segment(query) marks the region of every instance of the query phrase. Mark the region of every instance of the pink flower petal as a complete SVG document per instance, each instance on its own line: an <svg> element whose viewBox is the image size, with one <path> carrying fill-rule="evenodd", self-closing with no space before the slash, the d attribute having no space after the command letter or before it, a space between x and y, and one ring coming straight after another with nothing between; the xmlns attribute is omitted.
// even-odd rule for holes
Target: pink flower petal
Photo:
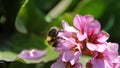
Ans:
<svg viewBox="0 0 120 68"><path fill-rule="evenodd" d="M110 35L106 32L102 30L102 31L99 32L97 41L100 42L106 42L108 40L109 36Z"/></svg>
<svg viewBox="0 0 120 68"><path fill-rule="evenodd" d="M71 32L66 32L62 33L64 32L59 32L58 37L67 37L67 38L72 36L74 34Z"/></svg>
<svg viewBox="0 0 120 68"><path fill-rule="evenodd" d="M70 27L68 23L63 20L62 23L64 31L71 32L76 32L74 33L78 32L80 31L78 31L73 27L71 25Z"/></svg>
<svg viewBox="0 0 120 68"><path fill-rule="evenodd" d="M95 30L94 34L95 32L95 34L99 32L101 28L100 22L96 20L95 20L90 24L92 24Z"/></svg>
<svg viewBox="0 0 120 68"><path fill-rule="evenodd" d="M74 65L76 63L75 59L73 59L70 61L71 65Z"/></svg>
<svg viewBox="0 0 120 68"><path fill-rule="evenodd" d="M101 25L100 25L99 21L95 20L91 22L86 24L85 32L89 35L93 34L97 34L100 30L101 29Z"/></svg>
<svg viewBox="0 0 120 68"><path fill-rule="evenodd" d="M92 51L94 51L98 48L97 47L96 45L91 43L87 43L87 48Z"/></svg>
<svg viewBox="0 0 120 68"><path fill-rule="evenodd" d="M115 68L120 68L120 56L119 56L113 61L114 67Z"/></svg>
<svg viewBox="0 0 120 68"><path fill-rule="evenodd" d="M81 33L77 33L78 40L81 41L85 40L87 38L87 34L86 33L82 34Z"/></svg>
<svg viewBox="0 0 120 68"><path fill-rule="evenodd" d="M101 59L94 59L90 62L92 63L92 68L105 68L104 61Z"/></svg>
<svg viewBox="0 0 120 68"><path fill-rule="evenodd" d="M110 60L112 60L116 58L117 58L118 54L118 44L116 43L110 43L110 42L105 45L107 45L106 49L103 54L105 54L103 55L109 57Z"/></svg>
<svg viewBox="0 0 120 68"><path fill-rule="evenodd" d="M115 58L113 62L115 63L119 63L120 66L120 57L119 55L116 59Z"/></svg>
<svg viewBox="0 0 120 68"><path fill-rule="evenodd" d="M82 64L78 63L76 63L75 66L75 68L82 68Z"/></svg>
<svg viewBox="0 0 120 68"><path fill-rule="evenodd" d="M103 68L113 68L113 64L112 61L104 59L104 63L105 67Z"/></svg>
<svg viewBox="0 0 120 68"><path fill-rule="evenodd" d="M66 64L63 62L58 60L58 61L52 64L51 67L52 68L66 68Z"/></svg>
<svg viewBox="0 0 120 68"><path fill-rule="evenodd" d="M111 51L117 52L119 47L120 46L116 43L113 43L109 42L108 41L107 46L110 51L113 50Z"/></svg>
<svg viewBox="0 0 120 68"><path fill-rule="evenodd" d="M87 21L88 22L92 22L94 19L95 18L91 15L88 15L84 16Z"/></svg>
<svg viewBox="0 0 120 68"><path fill-rule="evenodd" d="M74 38L66 38L66 40L64 40L64 42L58 44L56 48L54 49L57 51L66 51L67 50L68 51L69 50L77 44L78 43L76 43ZM65 39L65 38L64 37L64 39Z"/></svg>
<svg viewBox="0 0 120 68"><path fill-rule="evenodd" d="M96 44L97 46L97 50L96 51L100 52L104 52L106 48L106 45L104 44Z"/></svg>
<svg viewBox="0 0 120 68"><path fill-rule="evenodd" d="M36 50L38 49L33 49L31 50L24 50L17 56L20 58L30 60L36 60L42 58L44 55L45 57L46 51Z"/></svg>
<svg viewBox="0 0 120 68"><path fill-rule="evenodd" d="M65 51L64 53L63 51L62 61L67 62L71 60L74 54L74 51Z"/></svg>
<svg viewBox="0 0 120 68"><path fill-rule="evenodd" d="M62 61L65 62L70 62L72 66L73 65L79 60L81 54L80 51L75 51L77 52L73 51L65 51L62 55Z"/></svg>
<svg viewBox="0 0 120 68"><path fill-rule="evenodd" d="M79 60L81 53L82 52L77 51L77 53L76 51L70 61L71 65L73 65Z"/></svg>
<svg viewBox="0 0 120 68"><path fill-rule="evenodd" d="M75 23L73 23L76 28L82 31L83 31L86 20L83 16L78 15L77 14L74 18L73 22Z"/></svg>

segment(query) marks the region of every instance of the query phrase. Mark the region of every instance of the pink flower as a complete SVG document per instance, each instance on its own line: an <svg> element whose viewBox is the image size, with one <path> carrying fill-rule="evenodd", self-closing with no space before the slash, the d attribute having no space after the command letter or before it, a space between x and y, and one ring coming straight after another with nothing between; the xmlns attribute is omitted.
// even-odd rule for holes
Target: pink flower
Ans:
<svg viewBox="0 0 120 68"><path fill-rule="evenodd" d="M75 33L79 32L79 31L75 29L75 28L71 26L66 22L63 20L62 23L64 31L69 32L75 32Z"/></svg>
<svg viewBox="0 0 120 68"><path fill-rule="evenodd" d="M102 30L98 33L97 37L97 39L98 37L97 42L102 43L106 42L109 38L109 34L103 30Z"/></svg>
<svg viewBox="0 0 120 68"><path fill-rule="evenodd" d="M58 36L62 38L60 42L55 49L56 51L60 51L61 53L61 57L62 55L61 60L64 62L70 62L71 65L74 65L77 61L78 63L79 57L80 59L81 52L80 47L78 50L77 45L78 45L80 44L76 43L76 37L75 39L76 35L75 33L80 32L78 31L74 28L75 27L69 26L69 24L64 21L62 22L64 30L64 31L59 33Z"/></svg>
<svg viewBox="0 0 120 68"><path fill-rule="evenodd" d="M77 62L78 62L79 59L81 54L79 51L66 51L62 53L62 61L65 62L70 62L71 65L73 65Z"/></svg>
<svg viewBox="0 0 120 68"><path fill-rule="evenodd" d="M117 58L118 56L118 46L120 46L116 43L113 43L109 42L105 44L107 45L107 47L105 51L103 53L105 57L109 57L110 60L113 60Z"/></svg>
<svg viewBox="0 0 120 68"><path fill-rule="evenodd" d="M113 68L120 68L120 56L118 56L113 62Z"/></svg>
<svg viewBox="0 0 120 68"><path fill-rule="evenodd" d="M95 21L93 16L82 16L76 15L74 19L74 25L75 27L70 26L67 22L63 21L62 22L63 28L62 32L60 32L58 33L58 37L62 38L63 39L59 41L59 43L55 49L57 51L61 52L61 57L62 55L61 60L64 62L70 62L71 65L73 65L77 62L78 62L79 59L82 53L81 54L81 49L84 53L89 52L86 54L90 54L94 51L102 52L106 49L106 45L105 45L107 38L108 40L109 35L103 31L100 31L101 27L100 24L96 19Z"/></svg>
<svg viewBox="0 0 120 68"><path fill-rule="evenodd" d="M69 62L72 64L70 65L74 65L79 59L81 54L81 51L77 49L77 45L76 47L77 43L74 42L76 41L72 38L66 38L66 40L65 40L61 43L55 48L57 52L58 51L63 52L61 54L61 58L63 62Z"/></svg>
<svg viewBox="0 0 120 68"><path fill-rule="evenodd" d="M93 34L97 34L100 30L101 27L99 22L96 20L94 20L94 17L89 15L85 16L76 15L73 22L75 23L73 23L75 27L83 33L85 32L86 33L89 35Z"/></svg>
<svg viewBox="0 0 120 68"><path fill-rule="evenodd" d="M91 57L90 61L86 64L86 68L115 68L120 67L120 58L118 54L118 44L116 43L111 43L106 41L109 39L109 34L103 30L101 30L101 26L99 22L100 21L94 20L94 17L89 15L85 16L76 15L73 21L73 25L75 26L70 26L68 23L63 20L62 23L63 29L58 33L58 37L60 38L58 45L55 48L56 51L59 52L60 52L59 60L56 62L52 64L51 68L82 68L82 65L77 63L82 55L90 55Z"/></svg>
<svg viewBox="0 0 120 68"><path fill-rule="evenodd" d="M36 49L31 49L33 50L24 50L17 56L20 58L28 60L36 60L42 58L44 55L45 57L46 52L45 51L41 51Z"/></svg>
<svg viewBox="0 0 120 68"><path fill-rule="evenodd" d="M105 51L100 53L100 52L95 52L94 55L93 59L90 61L91 62L92 67L90 67L90 68L114 68L115 66L119 66L120 64L118 63L118 60L120 60L120 59L116 59L118 57L118 44L115 43L110 43L110 42L109 43L106 43L107 47ZM89 67L88 68L89 68Z"/></svg>
<svg viewBox="0 0 120 68"><path fill-rule="evenodd" d="M101 29L100 23L96 20L94 20L94 17L89 15L90 16L82 16L76 15L74 19L74 26L81 32L77 32L77 37L79 41L81 41L85 40L86 41L86 45L89 50L94 51L103 52L105 50L106 46L105 47L105 42L108 40L109 36L105 31L99 29Z"/></svg>
<svg viewBox="0 0 120 68"><path fill-rule="evenodd" d="M60 60L58 60L58 61L52 64L51 67L52 68L82 68L82 65L79 63L78 62L73 65L72 65L68 62L64 62Z"/></svg>

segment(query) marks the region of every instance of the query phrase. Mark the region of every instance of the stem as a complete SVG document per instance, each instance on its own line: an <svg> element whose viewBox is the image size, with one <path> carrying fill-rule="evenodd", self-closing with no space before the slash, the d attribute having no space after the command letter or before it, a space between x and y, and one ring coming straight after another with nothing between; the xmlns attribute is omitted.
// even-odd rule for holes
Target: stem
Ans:
<svg viewBox="0 0 120 68"><path fill-rule="evenodd" d="M61 0L52 10L48 13L46 17L46 21L50 22L51 20L57 17L67 9L70 4L71 4L72 0Z"/></svg>

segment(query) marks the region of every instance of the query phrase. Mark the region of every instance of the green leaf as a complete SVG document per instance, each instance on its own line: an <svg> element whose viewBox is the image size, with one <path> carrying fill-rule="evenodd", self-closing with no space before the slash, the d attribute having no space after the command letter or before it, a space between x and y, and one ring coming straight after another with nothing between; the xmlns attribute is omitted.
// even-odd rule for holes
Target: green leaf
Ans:
<svg viewBox="0 0 120 68"><path fill-rule="evenodd" d="M66 9L67 11L68 5L69 7L72 2L72 0L62 0L47 14L47 17L49 17L53 19L54 19L64 12Z"/></svg>
<svg viewBox="0 0 120 68"><path fill-rule="evenodd" d="M16 17L16 20L15 20L15 26L18 31L22 33L27 33L27 30L23 22L24 20L22 18L21 16L22 16L22 13L24 13L24 11L23 11L26 5L28 3L28 0L25 0L23 4L21 7ZM20 15L21 15L21 16Z"/></svg>
<svg viewBox="0 0 120 68"><path fill-rule="evenodd" d="M15 34L11 37L10 41L11 43L10 47L11 45L11 51L18 53L15 55L18 55L22 50L27 49L31 49L35 48L41 50L45 50L46 51L46 55L44 57L37 60L27 60L19 59L17 56L18 59L17 60L21 62L29 64L30 63L35 63L46 62L56 59L58 56L58 54L55 50L54 52L54 48L48 45L45 39L46 38L41 38L38 36L34 34L26 34L28 35L20 34Z"/></svg>
<svg viewBox="0 0 120 68"><path fill-rule="evenodd" d="M109 31L112 27L112 25L113 27L115 23L114 22L114 16L111 16L108 22L104 28L102 28L106 31Z"/></svg>
<svg viewBox="0 0 120 68"><path fill-rule="evenodd" d="M35 68L35 64L26 64L19 62L13 62L11 63L10 63L8 68Z"/></svg>
<svg viewBox="0 0 120 68"><path fill-rule="evenodd" d="M59 53L55 51L53 47L49 46L48 47L46 50L47 50L47 53L45 57L41 59L42 61L47 62L53 60L55 60L57 57L58 59Z"/></svg>
<svg viewBox="0 0 120 68"><path fill-rule="evenodd" d="M42 12L47 13L55 6L56 6L56 4L60 1L58 0L34 0L36 5L37 5L37 6Z"/></svg>
<svg viewBox="0 0 120 68"><path fill-rule="evenodd" d="M74 10L77 5L78 5L81 0L72 0L72 1L66 10L66 12L69 12Z"/></svg>
<svg viewBox="0 0 120 68"><path fill-rule="evenodd" d="M9 61L7 62L14 61L17 59L17 54L9 51L0 51L0 60Z"/></svg>
<svg viewBox="0 0 120 68"><path fill-rule="evenodd" d="M75 8L74 12L78 13L82 15L90 14L94 16L95 18L99 18L103 13L108 3L106 1L102 0L83 0L83 1L79 3L77 7Z"/></svg>
<svg viewBox="0 0 120 68"><path fill-rule="evenodd" d="M40 63L36 65L36 68L50 68L50 66L56 61L50 61L46 63Z"/></svg>
<svg viewBox="0 0 120 68"><path fill-rule="evenodd" d="M64 20L70 24L71 25L73 25L73 19L75 15L74 13L64 13L64 14L58 17L58 18L51 22L51 24L54 26L58 26L56 27L62 28L62 20Z"/></svg>
<svg viewBox="0 0 120 68"><path fill-rule="evenodd" d="M19 15L16 19L17 23L15 23L16 29L20 32L26 34L28 33L27 29L23 23L23 22L20 16Z"/></svg>
<svg viewBox="0 0 120 68"><path fill-rule="evenodd" d="M10 50L8 51L4 51L4 50L0 52L0 60L9 61L13 61L17 60L24 63L30 64L31 63L35 63L46 62L54 60L58 57L58 54L55 50L54 52L54 48L48 45L45 39L44 38L40 38L40 37L34 34L25 35L23 34L14 34L9 41L10 44L8 45L11 46ZM33 48L41 50L45 50L46 51L46 55L44 57L37 60L24 60L17 57L17 56L22 50L27 49L33 49Z"/></svg>
<svg viewBox="0 0 120 68"><path fill-rule="evenodd" d="M43 35L44 33L44 36L44 38L46 33L50 27L50 24L46 22L44 18L45 18L45 16L41 11L41 9L40 11L36 5L35 6L34 0L26 0L25 3L24 3L19 11L19 12L16 18L15 25L16 29L20 32L25 34L30 33L34 33L39 35L39 36L43 37L43 36L40 36Z"/></svg>
<svg viewBox="0 0 120 68"><path fill-rule="evenodd" d="M73 21L75 14L73 13L65 13L59 17L59 21L63 22L61 21L64 20L70 24L71 25L73 25Z"/></svg>
<svg viewBox="0 0 120 68"><path fill-rule="evenodd" d="M34 48L38 49L43 50L47 47L46 40L45 38L41 38L41 37L34 34L25 34L27 35L16 33L18 34L15 34L12 36L10 40L11 44L12 48L11 46L12 51L19 52L23 50L24 49L30 49Z"/></svg>

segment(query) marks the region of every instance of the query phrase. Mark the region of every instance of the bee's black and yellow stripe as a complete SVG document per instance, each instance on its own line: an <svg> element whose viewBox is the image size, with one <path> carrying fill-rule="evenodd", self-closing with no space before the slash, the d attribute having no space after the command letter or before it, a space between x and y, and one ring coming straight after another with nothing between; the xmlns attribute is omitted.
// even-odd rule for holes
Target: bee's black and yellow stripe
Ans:
<svg viewBox="0 0 120 68"><path fill-rule="evenodd" d="M57 38L57 34L58 36L59 29L55 27L54 27L52 28L51 28L48 34L47 39L48 44L54 47L56 47L58 43Z"/></svg>

